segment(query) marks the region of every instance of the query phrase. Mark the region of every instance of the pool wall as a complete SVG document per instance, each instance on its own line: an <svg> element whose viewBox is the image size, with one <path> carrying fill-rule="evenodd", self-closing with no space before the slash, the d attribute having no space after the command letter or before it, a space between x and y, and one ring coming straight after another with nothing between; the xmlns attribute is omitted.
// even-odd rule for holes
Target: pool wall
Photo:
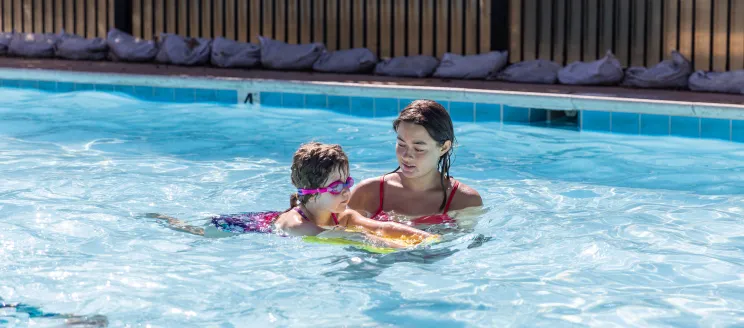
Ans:
<svg viewBox="0 0 744 328"><path fill-rule="evenodd" d="M206 102L262 109L283 107L325 109L349 115L364 117L392 117L410 101L423 98L435 100L443 104L455 121L480 122L501 122L507 124L549 123L556 117L563 117L564 111L576 111L576 130L638 135L673 136L716 139L744 142L744 106L693 102L622 98L594 95L575 95L415 86L387 85L361 85L352 83L255 79L178 77L145 75L89 73L31 69L6 69L0 69L0 87L34 89L51 92L100 91L118 93L148 101L183 103Z"/></svg>

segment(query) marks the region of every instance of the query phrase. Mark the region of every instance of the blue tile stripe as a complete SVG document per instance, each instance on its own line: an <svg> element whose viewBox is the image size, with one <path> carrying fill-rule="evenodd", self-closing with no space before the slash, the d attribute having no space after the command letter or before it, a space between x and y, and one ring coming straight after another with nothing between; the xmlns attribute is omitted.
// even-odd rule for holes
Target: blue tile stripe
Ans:
<svg viewBox="0 0 744 328"><path fill-rule="evenodd" d="M238 104L238 90L180 88L158 87L135 85L102 84L66 82L37 80L16 80L0 79L0 86L10 88L36 89L41 91L62 93L67 92L80 92L91 91L123 93L129 96L148 101L185 103L204 102L224 104Z"/></svg>
<svg viewBox="0 0 744 328"><path fill-rule="evenodd" d="M581 110L576 120L576 130L636 135L699 138L744 142L744 120L738 120L617 112L598 110ZM200 102L227 104L235 104L242 103L237 90L198 88L177 88L129 85L63 82L58 81L0 79L0 86L7 88L35 89L46 92L83 92L92 91L121 93L143 100L159 102L189 103ZM381 118L393 118L414 99L410 98L386 98L275 92L260 92L258 103L267 107L306 108L329 110L347 115ZM550 121L551 111L546 109L518 107L502 104L438 100L449 112L455 122L494 122L518 124L540 124Z"/></svg>

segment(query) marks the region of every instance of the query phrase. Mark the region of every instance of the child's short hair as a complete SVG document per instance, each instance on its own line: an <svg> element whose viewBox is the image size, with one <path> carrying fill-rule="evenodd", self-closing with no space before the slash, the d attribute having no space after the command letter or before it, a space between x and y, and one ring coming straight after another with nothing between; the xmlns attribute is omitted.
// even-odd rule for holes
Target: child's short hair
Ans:
<svg viewBox="0 0 744 328"><path fill-rule="evenodd" d="M294 155L291 170L291 180L293 185L298 188L307 189L313 189L322 188L324 183L334 170L338 170L342 176L347 174L349 170L349 162L347 157L340 145L334 144L325 144L317 142L311 142L301 145ZM298 196L295 192L290 199L291 207L298 205L297 203L306 204L314 195L306 195Z"/></svg>

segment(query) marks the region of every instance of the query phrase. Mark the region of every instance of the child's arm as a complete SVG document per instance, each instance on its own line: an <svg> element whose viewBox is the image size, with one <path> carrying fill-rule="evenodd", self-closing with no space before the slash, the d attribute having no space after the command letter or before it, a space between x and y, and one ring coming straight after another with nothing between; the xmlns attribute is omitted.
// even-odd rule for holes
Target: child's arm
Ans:
<svg viewBox="0 0 744 328"><path fill-rule="evenodd" d="M384 237L398 238L405 237L414 238L421 241L432 236L430 233L396 222L382 222L367 218L353 210L347 210L342 214L341 224L351 228L358 227L363 229L367 232L376 235Z"/></svg>

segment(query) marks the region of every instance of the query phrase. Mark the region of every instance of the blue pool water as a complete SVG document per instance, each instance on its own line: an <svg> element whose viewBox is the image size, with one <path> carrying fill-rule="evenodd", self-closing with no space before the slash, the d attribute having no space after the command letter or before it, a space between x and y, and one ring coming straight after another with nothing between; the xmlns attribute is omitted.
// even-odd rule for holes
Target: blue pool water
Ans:
<svg viewBox="0 0 744 328"><path fill-rule="evenodd" d="M464 228L447 230L447 241L428 248L379 256L343 247L305 243L296 239L257 234L211 239L175 232L154 220L141 217L144 212L163 212L198 224L214 213L286 208L291 190L288 173L292 153L299 144L311 139L342 144L351 157L353 175L357 180L381 174L395 168L392 118L362 119L329 112L273 109L260 111L232 106L147 103L119 95L91 92L56 94L19 90L0 91L0 299L31 304L49 312L107 315L111 326L200 327L287 326L439 326L444 327L557 326L719 326L744 325L744 144L692 139L614 136L528 126L456 123L459 142L452 174L481 192L487 211ZM37 319L9 310L0 310L0 326L56 325L55 319Z"/></svg>

